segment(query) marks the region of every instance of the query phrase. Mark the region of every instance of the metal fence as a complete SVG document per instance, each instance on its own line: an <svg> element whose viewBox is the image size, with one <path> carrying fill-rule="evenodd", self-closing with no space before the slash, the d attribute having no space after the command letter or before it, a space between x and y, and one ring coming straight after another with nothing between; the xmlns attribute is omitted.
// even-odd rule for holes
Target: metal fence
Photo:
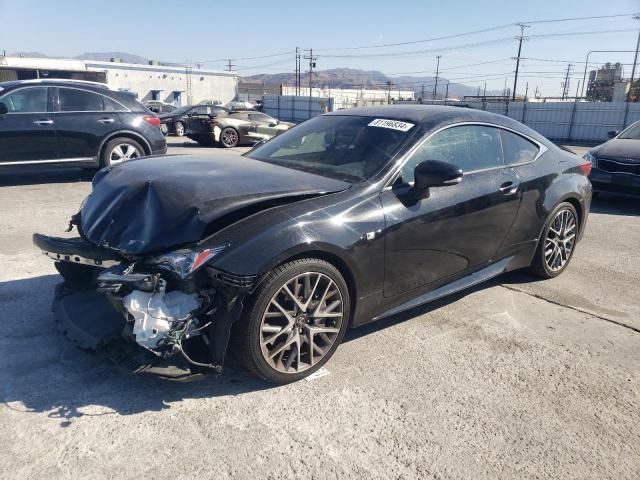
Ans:
<svg viewBox="0 0 640 480"><path fill-rule="evenodd" d="M505 115L523 123L550 139L567 142L602 142L608 139L608 132L614 130L621 130L633 123L640 120L640 103L614 102L543 102L539 103L527 102L494 103L473 101L447 103L456 106L466 106Z"/></svg>
<svg viewBox="0 0 640 480"><path fill-rule="evenodd" d="M333 99L324 97L292 96L265 95L263 98L263 111L268 114L283 121L300 122L329 111L333 111Z"/></svg>

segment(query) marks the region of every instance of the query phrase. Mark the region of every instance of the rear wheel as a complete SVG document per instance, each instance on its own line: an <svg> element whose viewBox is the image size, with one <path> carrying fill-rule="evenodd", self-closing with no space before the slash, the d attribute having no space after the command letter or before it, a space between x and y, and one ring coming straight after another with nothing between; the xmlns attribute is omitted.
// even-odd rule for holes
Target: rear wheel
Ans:
<svg viewBox="0 0 640 480"><path fill-rule="evenodd" d="M235 331L237 346L236 353L247 368L259 377L272 382L281 384L296 381L311 374L323 366L335 352L345 333L348 325L350 308L349 292L343 277L334 266L322 260L308 258L286 263L272 271L258 288L245 307L243 315Z"/></svg>
<svg viewBox="0 0 640 480"><path fill-rule="evenodd" d="M103 151L101 161L101 166L104 167L117 164L129 160L141 157L145 155L145 151L139 143L129 138L124 137L120 137L112 140L107 143Z"/></svg>
<svg viewBox="0 0 640 480"><path fill-rule="evenodd" d="M185 135L185 130L184 125L180 122L176 122L174 125L174 131L175 135L180 137Z"/></svg>
<svg viewBox="0 0 640 480"><path fill-rule="evenodd" d="M237 130L231 127L226 127L221 131L220 136L220 143L223 147L228 148L234 147L238 145L239 141L239 135Z"/></svg>
<svg viewBox="0 0 640 480"><path fill-rule="evenodd" d="M565 270L571 259L575 249L579 225L577 212L571 203L563 202L554 208L549 216L538 245L531 267L532 272L543 278L552 278L557 276Z"/></svg>

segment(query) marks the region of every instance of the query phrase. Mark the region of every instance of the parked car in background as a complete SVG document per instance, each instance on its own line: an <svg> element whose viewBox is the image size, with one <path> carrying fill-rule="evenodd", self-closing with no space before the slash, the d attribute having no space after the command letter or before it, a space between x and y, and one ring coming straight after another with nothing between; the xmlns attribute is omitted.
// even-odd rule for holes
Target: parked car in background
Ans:
<svg viewBox="0 0 640 480"><path fill-rule="evenodd" d="M130 93L111 89L106 84L72 80L38 80L11 81L0 83L0 166L35 164L61 164L86 167L103 167L141 156L166 153L166 141L160 130L160 120Z"/></svg>
<svg viewBox="0 0 640 480"><path fill-rule="evenodd" d="M250 102L240 101L232 101L223 105L223 107L232 112L239 111L245 111L256 110L256 106Z"/></svg>
<svg viewBox="0 0 640 480"><path fill-rule="evenodd" d="M158 114L163 113L169 113L175 110L177 108L173 105L168 103L152 100L144 103L145 106L151 111Z"/></svg>
<svg viewBox="0 0 640 480"><path fill-rule="evenodd" d="M396 314L473 286L508 271L527 268L541 278L554 278L567 269L586 225L591 199L590 162L564 151L534 131L510 118L474 109L417 105L346 109L309 119L242 156L221 154L215 159L190 154L124 163L100 172L74 219L80 237L58 238L34 234L34 243L55 261L65 283L57 288L53 308L64 333L84 349L100 350L110 346L120 365L131 364L136 371L155 371L164 364L183 361L185 376L195 373L221 373L228 347L252 373L274 383L287 383L306 377L323 366L336 351L347 329ZM384 348L374 355L397 355L393 348ZM124 356L145 355L139 364ZM113 349L111 341L129 345Z"/></svg>
<svg viewBox="0 0 640 480"><path fill-rule="evenodd" d="M226 148L250 144L269 139L291 128L293 124L280 121L264 113L256 111L225 111L209 116L191 116L188 123L187 136L191 139L205 146L219 145Z"/></svg>
<svg viewBox="0 0 640 480"><path fill-rule="evenodd" d="M220 100L210 99L206 99L201 101L196 105L209 105L218 106L222 105L222 102Z"/></svg>
<svg viewBox="0 0 640 480"><path fill-rule="evenodd" d="M159 115L161 123L161 130L165 135L172 134L179 136L184 136L186 132L186 128L188 120L191 116L204 115L214 115L221 111L219 106L211 105L188 105L186 106L179 107L169 113Z"/></svg>
<svg viewBox="0 0 640 480"><path fill-rule="evenodd" d="M584 157L593 163L590 177L595 193L602 192L617 194L640 196L640 120L631 125L621 132L614 131L609 132L610 140L590 150Z"/></svg>

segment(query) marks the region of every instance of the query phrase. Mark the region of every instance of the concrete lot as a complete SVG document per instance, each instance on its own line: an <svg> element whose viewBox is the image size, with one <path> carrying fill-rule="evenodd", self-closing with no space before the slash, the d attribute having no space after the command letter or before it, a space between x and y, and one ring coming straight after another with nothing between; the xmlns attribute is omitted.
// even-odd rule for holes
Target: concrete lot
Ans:
<svg viewBox="0 0 640 480"><path fill-rule="evenodd" d="M587 231L568 270L555 280L540 282L523 273L508 274L457 296L351 332L328 365L331 375L282 387L262 383L231 363L225 377L185 385L126 375L77 349L56 333L50 305L57 276L52 263L30 244L33 231L60 235L90 188L90 175L76 170L50 170L38 173L0 173L0 318L3 334L0 338L0 437L3 443L0 465L0 478L217 478L487 478L638 479L640 469L640 202L602 197L594 203ZM174 138L170 151L214 155L221 150L178 145Z"/></svg>

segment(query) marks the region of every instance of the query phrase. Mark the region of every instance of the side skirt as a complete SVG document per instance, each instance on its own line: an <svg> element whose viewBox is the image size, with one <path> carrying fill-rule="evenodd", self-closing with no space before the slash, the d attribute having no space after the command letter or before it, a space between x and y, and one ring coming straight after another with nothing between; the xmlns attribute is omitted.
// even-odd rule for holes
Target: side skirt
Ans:
<svg viewBox="0 0 640 480"><path fill-rule="evenodd" d="M435 289L388 310L377 316L373 320L377 320L394 315L413 308L436 300L471 287L478 284L495 277L507 271L511 270L511 263L516 256L509 256L478 271L443 286Z"/></svg>

